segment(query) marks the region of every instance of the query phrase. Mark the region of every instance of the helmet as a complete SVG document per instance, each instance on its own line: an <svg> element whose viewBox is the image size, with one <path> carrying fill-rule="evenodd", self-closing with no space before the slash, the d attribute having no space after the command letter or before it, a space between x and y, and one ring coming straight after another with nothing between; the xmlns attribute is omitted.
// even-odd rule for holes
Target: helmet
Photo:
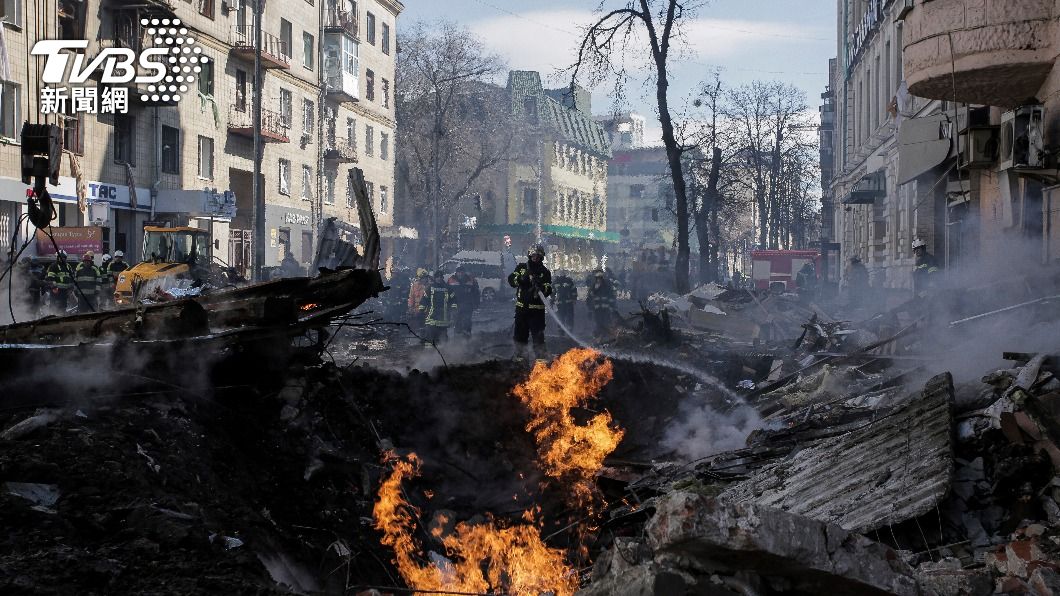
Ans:
<svg viewBox="0 0 1060 596"><path fill-rule="evenodd" d="M912 243L912 249L915 250L919 248L925 248L926 250L927 245L925 241L921 239L915 239Z"/></svg>
<svg viewBox="0 0 1060 596"><path fill-rule="evenodd" d="M535 244L528 249L528 257L537 254L543 258L546 253L544 246L540 244Z"/></svg>
<svg viewBox="0 0 1060 596"><path fill-rule="evenodd" d="M93 259L95 255L93 251L89 251L85 252L82 258L82 260L89 260Z"/></svg>
<svg viewBox="0 0 1060 596"><path fill-rule="evenodd" d="M102 256L102 261L105 262L110 261L112 257L111 256L110 254L104 253Z"/></svg>
<svg viewBox="0 0 1060 596"><path fill-rule="evenodd" d="M124 252L120 250L114 252L113 256L116 258L123 258L124 256Z"/></svg>
<svg viewBox="0 0 1060 596"><path fill-rule="evenodd" d="M416 275L419 279L419 277L424 277L428 276L428 272L424 268L420 268L416 270Z"/></svg>
<svg viewBox="0 0 1060 596"><path fill-rule="evenodd" d="M61 259L66 259L68 255L66 251L61 249L57 252L57 257Z"/></svg>

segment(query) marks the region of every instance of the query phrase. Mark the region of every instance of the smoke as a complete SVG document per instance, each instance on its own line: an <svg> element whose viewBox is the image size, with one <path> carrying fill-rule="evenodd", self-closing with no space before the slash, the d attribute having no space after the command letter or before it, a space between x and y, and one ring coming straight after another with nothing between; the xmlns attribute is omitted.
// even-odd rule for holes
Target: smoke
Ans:
<svg viewBox="0 0 1060 596"><path fill-rule="evenodd" d="M764 428L768 425L754 408L744 405L737 405L731 412L722 412L710 405L697 400L691 400L681 406L677 417L665 430L661 443L663 447L675 453L678 459L689 462L707 457L719 453L745 447L748 435L754 431Z"/></svg>

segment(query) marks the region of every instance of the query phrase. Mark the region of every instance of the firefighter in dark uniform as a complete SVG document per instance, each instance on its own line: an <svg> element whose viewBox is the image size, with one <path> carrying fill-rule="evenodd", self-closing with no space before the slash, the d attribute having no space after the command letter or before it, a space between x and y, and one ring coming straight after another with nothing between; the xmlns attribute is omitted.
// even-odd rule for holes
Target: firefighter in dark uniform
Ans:
<svg viewBox="0 0 1060 596"><path fill-rule="evenodd" d="M796 275L796 282L798 293L800 300L803 304L808 304L812 302L816 296L818 281L816 268L813 262L806 262Z"/></svg>
<svg viewBox="0 0 1060 596"><path fill-rule="evenodd" d="M470 338L472 334L472 319L474 311L478 308L480 300L480 289L477 281L467 270L464 266L460 265L456 269L454 275L449 278L448 283L453 293L457 306L455 318L455 332L465 338Z"/></svg>
<svg viewBox="0 0 1060 596"><path fill-rule="evenodd" d="M76 291L78 302L78 313L94 312L98 307L98 294L104 282L102 270L94 264L94 255L93 251L87 251L83 256L74 273L74 280L76 284Z"/></svg>
<svg viewBox="0 0 1060 596"><path fill-rule="evenodd" d="M513 273L509 274L508 281L510 287L517 288L514 331L514 339L517 359L525 358L529 340L532 336L536 358L543 359L547 357L544 332L545 326L545 305L542 299L542 295L547 298L553 293L551 273L544 264L545 250L542 245L534 245L528 252L528 262L519 264Z"/></svg>
<svg viewBox="0 0 1060 596"><path fill-rule="evenodd" d="M588 289L587 298L587 305L592 313L595 325L594 332L594 338L599 339L607 337L611 334L612 328L613 315L616 309L616 300L614 286L603 270L596 270L593 275L593 280Z"/></svg>
<svg viewBox="0 0 1060 596"><path fill-rule="evenodd" d="M426 341L438 345L445 343L448 339L448 329L451 325L453 320L453 312L457 307L453 291L446 282L443 271L436 271L420 302L419 309L424 317Z"/></svg>
<svg viewBox="0 0 1060 596"><path fill-rule="evenodd" d="M565 272L561 272L554 280L553 286L554 292L553 296L551 297L552 303L557 312L559 319L568 330L573 332L574 328L574 311L578 296L578 292L576 282Z"/></svg>
<svg viewBox="0 0 1060 596"><path fill-rule="evenodd" d="M940 269L936 258L927 251L927 245L925 241L917 238L912 244L915 260L913 276L913 283L914 297L921 297L934 287Z"/></svg>
<svg viewBox="0 0 1060 596"><path fill-rule="evenodd" d="M70 293L73 287L74 270L67 260L67 254L63 249L57 252L57 261L49 266L46 276L46 282L51 289L51 307L54 313L61 315L65 315L69 300Z"/></svg>

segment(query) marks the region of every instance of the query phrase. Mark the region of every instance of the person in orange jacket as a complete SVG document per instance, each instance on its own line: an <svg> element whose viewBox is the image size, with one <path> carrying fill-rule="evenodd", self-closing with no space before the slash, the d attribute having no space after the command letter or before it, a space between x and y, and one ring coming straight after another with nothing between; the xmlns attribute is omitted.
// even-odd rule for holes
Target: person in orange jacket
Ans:
<svg viewBox="0 0 1060 596"><path fill-rule="evenodd" d="M415 330L422 328L424 321L424 313L420 309L420 304L430 285L430 279L428 273L425 269L421 268L416 271L416 278L411 285L407 304L408 308L407 310L410 323Z"/></svg>

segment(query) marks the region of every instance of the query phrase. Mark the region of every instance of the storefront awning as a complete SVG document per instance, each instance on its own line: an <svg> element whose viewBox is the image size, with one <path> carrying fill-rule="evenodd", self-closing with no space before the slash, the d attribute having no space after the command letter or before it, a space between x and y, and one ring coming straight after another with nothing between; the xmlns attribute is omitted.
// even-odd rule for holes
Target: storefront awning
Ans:
<svg viewBox="0 0 1060 596"><path fill-rule="evenodd" d="M899 166L898 185L904 184L928 172L946 160L950 153L952 142L952 128L949 115L944 114L937 114L928 116L903 120L898 130Z"/></svg>
<svg viewBox="0 0 1060 596"><path fill-rule="evenodd" d="M875 200L886 196L886 170L882 169L864 176L858 181L848 196L841 202L848 205L855 204L873 204Z"/></svg>
<svg viewBox="0 0 1060 596"><path fill-rule="evenodd" d="M565 238L590 240L616 244L620 242L620 235L616 232L604 231L574 227L575 226L542 225L542 233L551 236ZM464 230L464 234L480 235L491 234L528 235L536 233L536 224L489 224L477 226L474 230Z"/></svg>

